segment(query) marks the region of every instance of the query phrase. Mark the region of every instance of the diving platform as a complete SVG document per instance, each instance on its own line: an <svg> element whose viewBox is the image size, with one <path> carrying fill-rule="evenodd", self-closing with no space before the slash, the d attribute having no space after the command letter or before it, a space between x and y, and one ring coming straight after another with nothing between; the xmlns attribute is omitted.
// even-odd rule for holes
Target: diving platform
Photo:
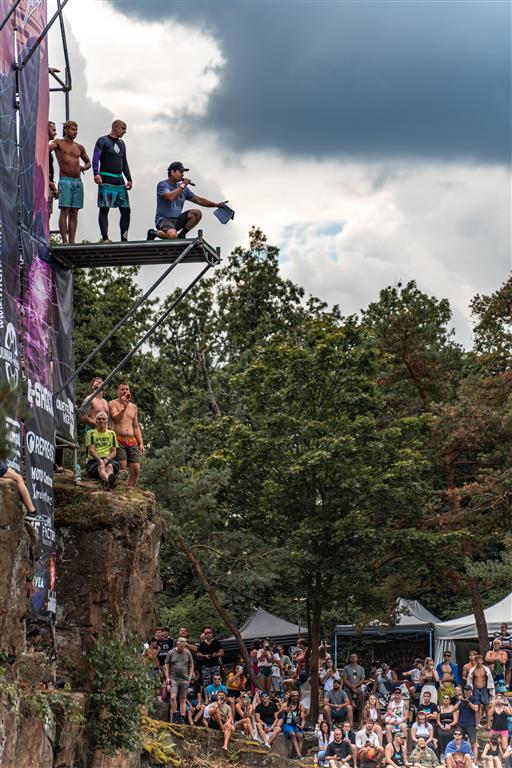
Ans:
<svg viewBox="0 0 512 768"><path fill-rule="evenodd" d="M65 245L55 245L51 247L51 254L55 262L66 269L104 267L139 266L161 264L171 265L177 262L185 264L202 263L214 267L220 263L220 249L212 246L202 238L202 233L200 230L196 238L186 239L139 241L104 243L85 243Z"/></svg>

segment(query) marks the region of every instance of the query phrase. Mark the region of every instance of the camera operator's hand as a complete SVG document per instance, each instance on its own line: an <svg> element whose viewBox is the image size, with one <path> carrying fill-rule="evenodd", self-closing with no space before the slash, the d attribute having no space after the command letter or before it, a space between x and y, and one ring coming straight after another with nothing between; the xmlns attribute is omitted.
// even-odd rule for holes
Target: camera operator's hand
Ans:
<svg viewBox="0 0 512 768"><path fill-rule="evenodd" d="M103 183L103 182L102 178L100 174L96 174L94 177L94 179L95 183L99 184Z"/></svg>
<svg viewBox="0 0 512 768"><path fill-rule="evenodd" d="M222 208L226 206L226 205L229 201L227 199L226 201L222 201L217 203L217 207Z"/></svg>

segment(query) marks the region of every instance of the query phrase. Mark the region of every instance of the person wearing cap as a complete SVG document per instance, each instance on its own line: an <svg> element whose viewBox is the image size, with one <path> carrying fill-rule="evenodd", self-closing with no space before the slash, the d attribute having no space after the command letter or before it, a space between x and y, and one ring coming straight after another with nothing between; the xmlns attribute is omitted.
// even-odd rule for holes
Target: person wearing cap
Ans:
<svg viewBox="0 0 512 768"><path fill-rule="evenodd" d="M341 688L341 684L339 680L334 680L333 686L332 690L328 691L324 697L323 706L323 715L329 724L347 720L348 722L353 723L353 709L346 692Z"/></svg>
<svg viewBox="0 0 512 768"><path fill-rule="evenodd" d="M270 700L269 695L267 691L261 691L260 696L260 702L255 708L255 722L257 731L263 743L268 747L270 746L281 730L282 722L280 718L280 708L275 702Z"/></svg>
<svg viewBox="0 0 512 768"><path fill-rule="evenodd" d="M404 738L407 739L408 728L407 727L407 722L409 715L409 710L407 702L403 698L401 689L396 686L389 700L384 720L387 743L392 743L393 733L401 732Z"/></svg>
<svg viewBox="0 0 512 768"><path fill-rule="evenodd" d="M454 707L454 711L458 712L458 724L457 728L465 734L472 745L476 761L478 753L478 745L476 732L477 720L477 714L479 706L473 695L473 687L467 684L464 688L464 694L462 699Z"/></svg>
<svg viewBox="0 0 512 768"><path fill-rule="evenodd" d="M198 224L202 217L202 212L195 207L184 212L183 208L187 200L203 207L215 208L224 206L227 201L215 202L193 193L190 189L191 180L185 177L184 173L189 171L181 162L177 161L170 164L168 168L168 178L159 182L157 186L157 203L155 219L155 229L148 230L147 239L152 241L156 238L167 239L185 238L190 230Z"/></svg>

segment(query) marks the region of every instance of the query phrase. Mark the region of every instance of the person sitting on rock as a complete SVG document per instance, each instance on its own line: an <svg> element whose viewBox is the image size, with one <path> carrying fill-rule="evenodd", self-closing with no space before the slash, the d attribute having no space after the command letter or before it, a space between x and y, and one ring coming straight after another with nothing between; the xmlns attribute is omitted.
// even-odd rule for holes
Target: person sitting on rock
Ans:
<svg viewBox="0 0 512 768"><path fill-rule="evenodd" d="M209 717L208 726L210 729L222 731L224 735L223 750L227 751L230 740L234 730L232 713L231 708L226 701L226 696L224 692L218 692L216 701L209 705Z"/></svg>
<svg viewBox="0 0 512 768"><path fill-rule="evenodd" d="M96 428L88 432L86 438L86 446L88 450L89 459L86 465L86 469L89 476L102 482L104 489L113 488L116 482L119 466L116 456L118 445L117 437L114 431L107 428L108 416L105 411L100 411L96 416Z"/></svg>
<svg viewBox="0 0 512 768"><path fill-rule="evenodd" d="M19 496L29 515L35 515L36 511L28 490L22 476L8 465L4 460L0 460L0 478L8 479L13 481L16 483Z"/></svg>

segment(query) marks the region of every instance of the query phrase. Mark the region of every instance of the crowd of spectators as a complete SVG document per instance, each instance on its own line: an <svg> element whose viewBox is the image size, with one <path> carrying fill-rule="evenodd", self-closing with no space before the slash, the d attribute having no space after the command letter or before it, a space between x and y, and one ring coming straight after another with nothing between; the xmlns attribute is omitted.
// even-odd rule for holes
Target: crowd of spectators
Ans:
<svg viewBox="0 0 512 768"><path fill-rule="evenodd" d="M310 653L306 642L299 639L294 647L286 648L267 639L253 642L249 652L252 677L241 656L226 666L222 644L211 627L205 627L198 641L192 642L183 626L173 640L167 628L159 627L144 652L162 700L169 702L170 721L217 730L223 732L223 748L227 750L233 734L237 731L271 749L276 738L281 734L287 739L290 758L302 759L305 735L309 732L316 740L313 757L315 763L328 768L363 768L383 765L392 768L430 768L442 764L449 768L471 768L479 763L484 768L512 768L512 700L510 691L512 663L512 636L504 624L495 636L485 657L472 650L461 671L447 649L441 662L436 665L432 658L416 659L409 670L383 662L370 665L367 672L356 653L351 653L344 667L337 667L325 646L321 646L319 668L320 693L318 722L311 723Z"/></svg>

